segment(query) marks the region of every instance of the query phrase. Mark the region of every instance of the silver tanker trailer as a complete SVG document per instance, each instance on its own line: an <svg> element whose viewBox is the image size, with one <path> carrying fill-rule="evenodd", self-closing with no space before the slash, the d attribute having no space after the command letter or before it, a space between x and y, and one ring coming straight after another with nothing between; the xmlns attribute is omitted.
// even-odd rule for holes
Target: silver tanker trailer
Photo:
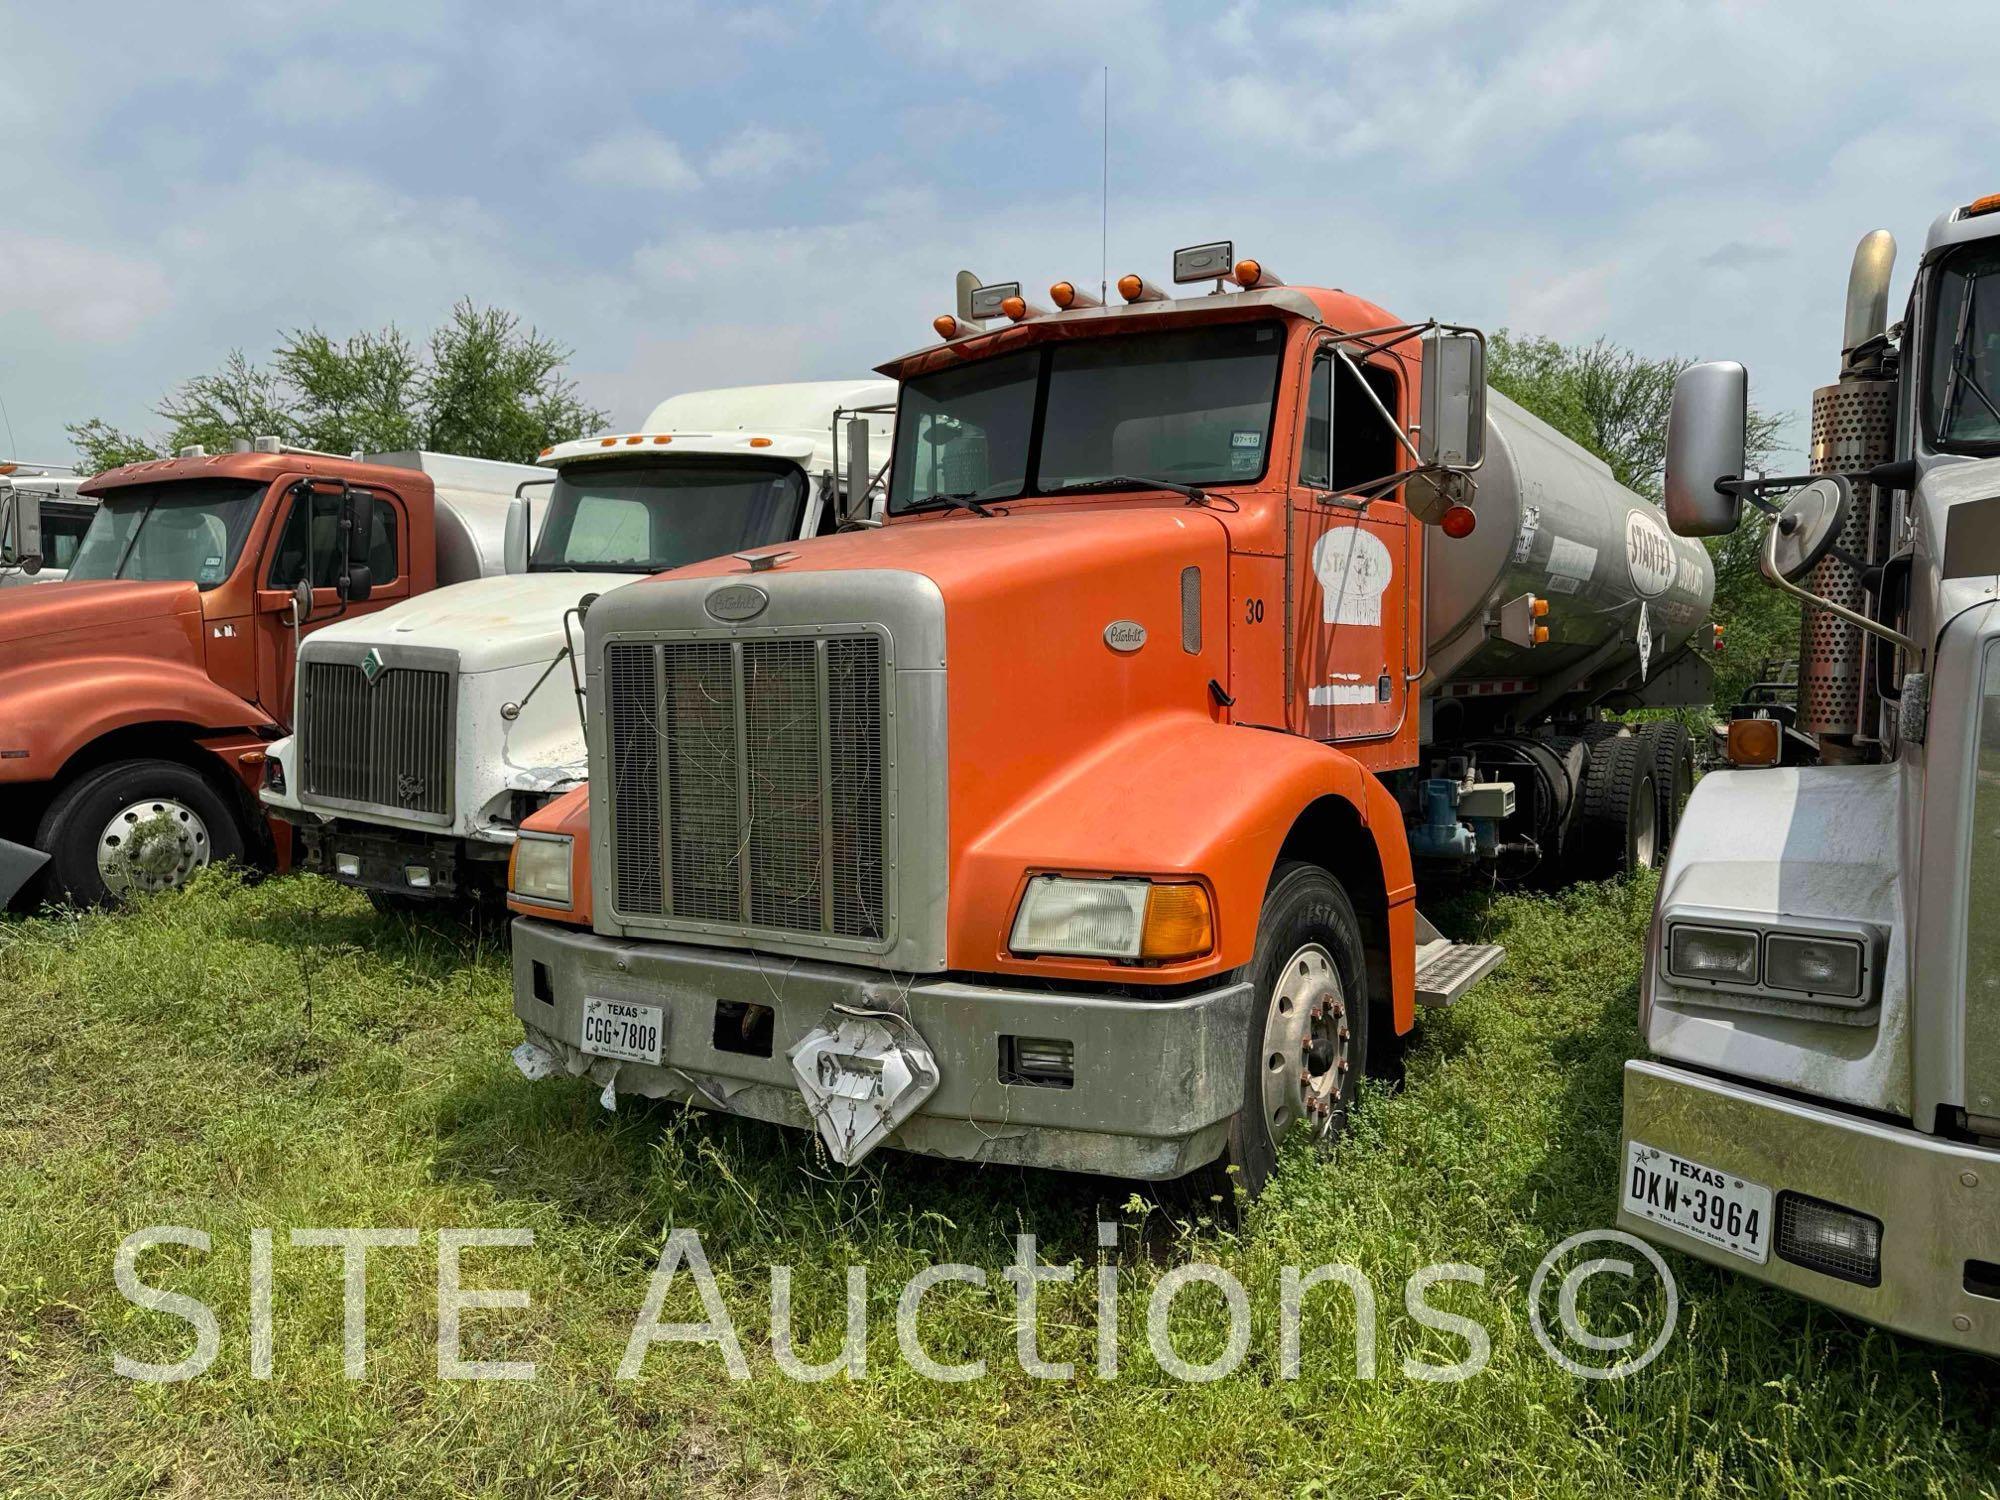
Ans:
<svg viewBox="0 0 2000 1500"><path fill-rule="evenodd" d="M1606 464L1502 394L1486 391L1484 462L1475 473L1477 529L1429 548L1425 586L1428 650L1422 704L1427 773L1404 793L1414 855L1428 861L1499 860L1504 871L1541 878L1589 878L1651 865L1663 854L1693 779L1692 745L1684 725L1668 720L1630 730L1602 717L1603 710L1703 706L1711 700L1708 617L1714 590L1713 564L1700 543L1672 535L1658 506L1619 484Z"/></svg>

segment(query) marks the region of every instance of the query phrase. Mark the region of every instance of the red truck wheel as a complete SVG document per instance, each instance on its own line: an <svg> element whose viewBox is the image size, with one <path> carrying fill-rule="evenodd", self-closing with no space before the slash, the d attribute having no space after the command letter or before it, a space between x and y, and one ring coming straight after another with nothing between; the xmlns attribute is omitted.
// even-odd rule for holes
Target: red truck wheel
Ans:
<svg viewBox="0 0 2000 1500"><path fill-rule="evenodd" d="M1236 1187L1254 1199L1269 1181L1283 1143L1296 1134L1323 1145L1339 1138L1354 1108L1368 1051L1369 995L1361 932L1351 901L1338 881L1317 866L1294 862L1281 865L1265 897L1256 952L1248 972L1255 988L1246 1043L1243 1105L1230 1122L1224 1155L1196 1178L1207 1177L1210 1194L1230 1205Z"/></svg>
<svg viewBox="0 0 2000 1500"><path fill-rule="evenodd" d="M50 854L46 888L49 898L79 905L105 904L140 892L176 887L209 862L242 858L246 844L236 813L199 772L177 762L127 759L86 774L60 792L42 819L35 844Z"/></svg>

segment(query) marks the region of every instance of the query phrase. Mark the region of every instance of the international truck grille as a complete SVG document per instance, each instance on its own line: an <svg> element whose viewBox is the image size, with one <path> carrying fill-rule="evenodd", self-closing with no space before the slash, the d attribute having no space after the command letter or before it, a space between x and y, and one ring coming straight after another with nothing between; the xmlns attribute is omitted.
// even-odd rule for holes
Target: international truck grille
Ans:
<svg viewBox="0 0 2000 1500"><path fill-rule="evenodd" d="M885 936L883 648L876 635L801 638L606 644L604 674L613 824L615 905L620 914L748 930L763 929L871 941Z"/></svg>
<svg viewBox="0 0 2000 1500"><path fill-rule="evenodd" d="M372 684L361 665L308 660L304 673L304 699L298 715L302 740L304 791L306 797L372 805L399 812L435 815L449 814L453 749L451 673L439 670L399 668L378 669Z"/></svg>

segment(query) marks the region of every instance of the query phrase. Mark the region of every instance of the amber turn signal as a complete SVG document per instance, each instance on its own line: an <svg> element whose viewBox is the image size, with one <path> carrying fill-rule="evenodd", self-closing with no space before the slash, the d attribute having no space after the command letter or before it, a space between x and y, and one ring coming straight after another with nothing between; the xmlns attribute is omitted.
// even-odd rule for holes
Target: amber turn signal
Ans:
<svg viewBox="0 0 2000 1500"><path fill-rule="evenodd" d="M1210 953L1214 945L1213 923L1207 888L1195 883L1153 884L1147 893L1140 959L1155 962L1191 959Z"/></svg>
<svg viewBox="0 0 2000 1500"><path fill-rule="evenodd" d="M1760 767L1777 765L1781 757L1781 727L1776 720L1764 718L1742 718L1733 720L1728 727L1726 753L1729 761L1737 767Z"/></svg>

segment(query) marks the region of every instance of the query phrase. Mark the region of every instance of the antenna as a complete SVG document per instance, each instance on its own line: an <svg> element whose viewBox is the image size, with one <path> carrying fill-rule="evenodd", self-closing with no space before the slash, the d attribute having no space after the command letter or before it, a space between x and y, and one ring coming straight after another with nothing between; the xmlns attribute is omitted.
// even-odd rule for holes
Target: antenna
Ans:
<svg viewBox="0 0 2000 1500"><path fill-rule="evenodd" d="M4 397L0 397L0 420L4 420L7 431L8 445L8 453L15 453L19 451L17 442L11 424L11 418L7 411Z"/></svg>
<svg viewBox="0 0 2000 1500"><path fill-rule="evenodd" d="M1100 302L1108 304L1108 214L1109 68L1106 64L1103 69L1103 120L1102 143L1101 222Z"/></svg>

